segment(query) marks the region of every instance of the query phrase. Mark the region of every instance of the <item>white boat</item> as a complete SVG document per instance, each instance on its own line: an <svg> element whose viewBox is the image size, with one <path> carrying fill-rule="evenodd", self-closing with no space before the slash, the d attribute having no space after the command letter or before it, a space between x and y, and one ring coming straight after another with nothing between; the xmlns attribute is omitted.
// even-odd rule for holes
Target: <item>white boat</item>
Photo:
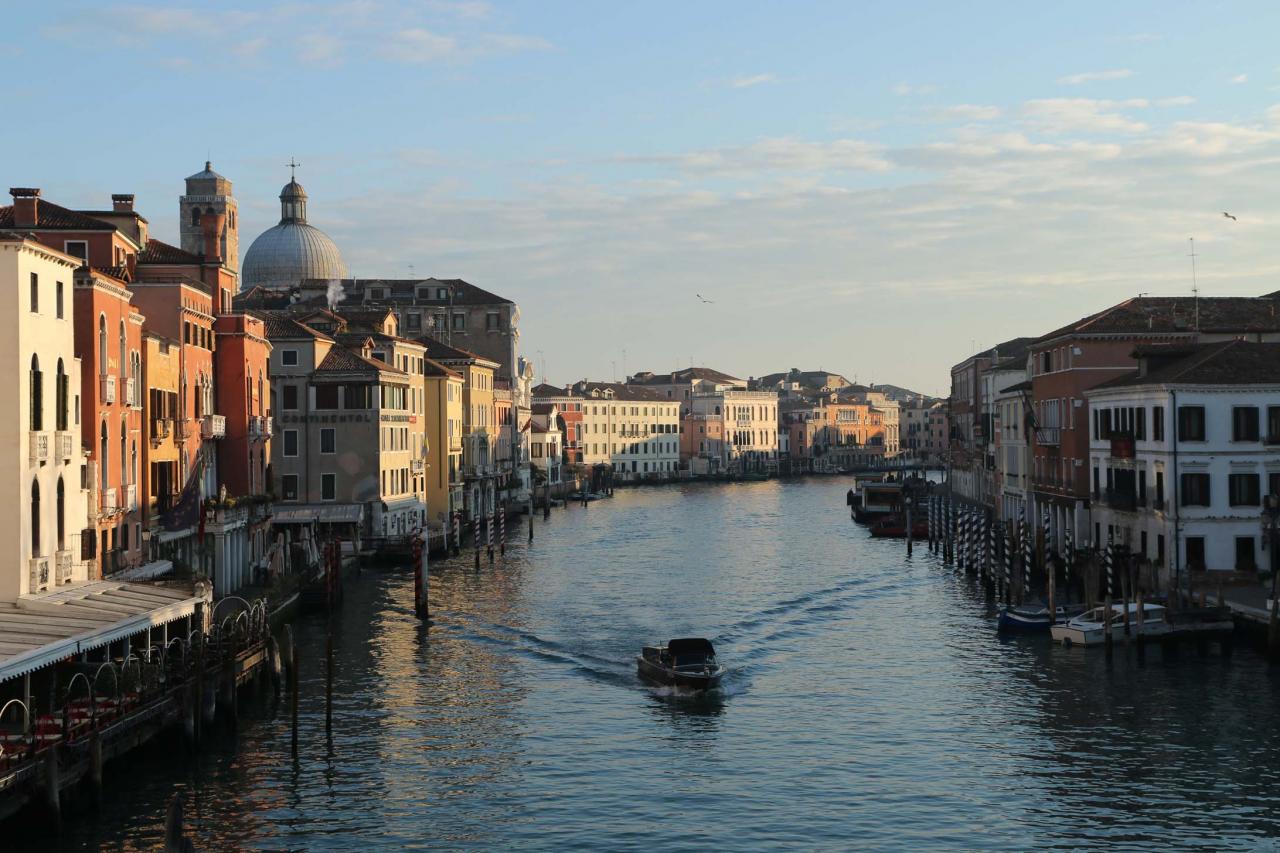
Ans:
<svg viewBox="0 0 1280 853"><path fill-rule="evenodd" d="M1108 614L1106 605L1097 607L1050 628L1052 639L1065 645L1077 645L1090 646L1104 644L1108 629L1114 640L1123 640L1126 605L1113 603ZM1127 606L1130 628L1130 636L1158 637L1168 635L1172 629L1166 617L1166 607L1150 603L1143 604L1141 625L1138 619L1138 604L1131 603Z"/></svg>

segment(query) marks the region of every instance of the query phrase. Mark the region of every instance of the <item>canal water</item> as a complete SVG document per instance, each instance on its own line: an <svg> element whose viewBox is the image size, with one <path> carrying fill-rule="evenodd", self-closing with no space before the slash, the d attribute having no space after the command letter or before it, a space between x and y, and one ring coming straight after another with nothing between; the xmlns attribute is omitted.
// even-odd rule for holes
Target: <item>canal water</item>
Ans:
<svg viewBox="0 0 1280 853"><path fill-rule="evenodd" d="M433 627L425 634L412 614L412 577L405 571L375 570L352 579L334 629L338 670L332 742L324 737L324 620L307 616L297 626L301 652L301 756L291 759L287 707L258 702L235 736L223 735L191 765L177 748L151 749L138 761L109 770L103 806L67 821L64 849L154 850L160 842L167 802L176 789L188 797L188 826L200 850L448 849L467 850L786 850L1271 849L1280 828L1280 732L1276 675L1247 647L1226 658L1216 648L1102 652L996 639L990 609L971 581L947 569L922 546L907 560L902 541L875 541L848 519L844 479L623 490L612 500L554 511L527 548L522 524L506 559L474 571L471 554L432 566ZM643 643L684 635L711 636L730 670L722 694L698 700L645 686L635 678L633 657Z"/></svg>

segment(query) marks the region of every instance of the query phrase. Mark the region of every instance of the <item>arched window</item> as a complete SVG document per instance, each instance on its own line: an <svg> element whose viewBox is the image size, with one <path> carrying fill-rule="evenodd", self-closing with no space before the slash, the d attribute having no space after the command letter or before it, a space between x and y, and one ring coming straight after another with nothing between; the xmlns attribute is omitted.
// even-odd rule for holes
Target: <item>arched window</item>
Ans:
<svg viewBox="0 0 1280 853"><path fill-rule="evenodd" d="M31 553L34 558L41 555L40 495L39 482L33 479L31 490L30 517L31 539Z"/></svg>
<svg viewBox="0 0 1280 853"><path fill-rule="evenodd" d="M39 431L43 429L43 386L42 377L37 356L33 353L30 364L29 388L30 430Z"/></svg>
<svg viewBox="0 0 1280 853"><path fill-rule="evenodd" d="M65 372L63 360L59 358L57 366L55 394L56 400L56 409L55 413L56 429L60 431L68 430L69 386L69 378Z"/></svg>
<svg viewBox="0 0 1280 853"><path fill-rule="evenodd" d="M129 482L129 471L126 465L129 458L127 454L127 444L128 426L127 415L121 417L120 444L120 450L119 463L122 468L119 479L122 487ZM119 500L118 507L124 505L124 494L119 494Z"/></svg>
<svg viewBox="0 0 1280 853"><path fill-rule="evenodd" d="M56 500L56 516L57 550L65 550L65 490L63 478L60 476L57 483Z"/></svg>
<svg viewBox="0 0 1280 853"><path fill-rule="evenodd" d="M197 207L192 207L191 220L191 226L199 226L201 219L201 210Z"/></svg>
<svg viewBox="0 0 1280 853"><path fill-rule="evenodd" d="M106 375L107 371L107 340L106 321L105 314L100 314L98 333L99 339L98 353L99 367L99 375Z"/></svg>
<svg viewBox="0 0 1280 853"><path fill-rule="evenodd" d="M119 359L117 369L122 376L127 369L128 360L126 330L124 321L122 319L119 324Z"/></svg>
<svg viewBox="0 0 1280 853"><path fill-rule="evenodd" d="M101 422L100 433L100 443L98 465L99 463L99 492L106 488L108 465L108 431L106 419Z"/></svg>
<svg viewBox="0 0 1280 853"><path fill-rule="evenodd" d="M138 458L137 443L135 439L131 443L129 482L134 484L138 483Z"/></svg>

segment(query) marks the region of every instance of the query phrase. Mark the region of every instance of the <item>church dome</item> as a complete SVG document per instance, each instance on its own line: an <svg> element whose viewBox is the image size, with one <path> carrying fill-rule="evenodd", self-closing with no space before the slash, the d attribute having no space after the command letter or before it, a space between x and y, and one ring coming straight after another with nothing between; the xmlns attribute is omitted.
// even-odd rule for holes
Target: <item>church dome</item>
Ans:
<svg viewBox="0 0 1280 853"><path fill-rule="evenodd" d="M347 277L347 269L336 244L323 232L306 222L306 193L301 185L292 179L280 192L281 222L256 238L245 254L241 272L243 291L258 286L270 288L294 287L306 279L339 279Z"/></svg>

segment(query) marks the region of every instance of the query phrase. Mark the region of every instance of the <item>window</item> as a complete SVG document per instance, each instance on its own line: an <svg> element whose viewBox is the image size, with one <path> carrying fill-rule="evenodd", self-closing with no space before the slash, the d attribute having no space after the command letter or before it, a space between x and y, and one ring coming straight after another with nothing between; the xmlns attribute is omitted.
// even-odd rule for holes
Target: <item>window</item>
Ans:
<svg viewBox="0 0 1280 853"><path fill-rule="evenodd" d="M1155 500L1158 508L1162 508L1165 497L1165 487L1164 472L1158 469L1155 474Z"/></svg>
<svg viewBox="0 0 1280 853"><path fill-rule="evenodd" d="M455 313L453 316L453 330L466 330L466 315L462 313Z"/></svg>
<svg viewBox="0 0 1280 853"><path fill-rule="evenodd" d="M298 498L298 475L294 474L288 474L281 477L281 499L287 501L296 501Z"/></svg>
<svg viewBox="0 0 1280 853"><path fill-rule="evenodd" d="M320 453L325 454L334 454L336 451L336 432L335 428L322 428L320 431Z"/></svg>
<svg viewBox="0 0 1280 853"><path fill-rule="evenodd" d="M31 273L29 287L29 306L32 313L39 313L39 286L38 275L35 273Z"/></svg>
<svg viewBox="0 0 1280 853"><path fill-rule="evenodd" d="M31 358L29 377L29 409L30 431L43 431L43 374L40 368L37 355L33 354Z"/></svg>
<svg viewBox="0 0 1280 853"><path fill-rule="evenodd" d="M337 385L317 385L315 388L315 408L318 410L336 410L339 406L338 402L339 394Z"/></svg>
<svg viewBox="0 0 1280 853"><path fill-rule="evenodd" d="M1229 475L1229 502L1231 506L1258 506L1260 502L1260 476L1255 473L1234 473Z"/></svg>
<svg viewBox="0 0 1280 853"><path fill-rule="evenodd" d="M1235 537L1235 570L1243 572L1252 572L1257 570L1255 543L1254 537Z"/></svg>
<svg viewBox="0 0 1280 853"><path fill-rule="evenodd" d="M294 457L298 456L298 430L285 430L283 434L283 455L286 457Z"/></svg>
<svg viewBox="0 0 1280 853"><path fill-rule="evenodd" d="M298 386L290 384L286 384L282 386L283 406L283 410L298 410Z"/></svg>
<svg viewBox="0 0 1280 853"><path fill-rule="evenodd" d="M1156 441L1164 441L1164 417L1165 411L1163 407L1159 406L1152 407L1152 439Z"/></svg>
<svg viewBox="0 0 1280 853"><path fill-rule="evenodd" d="M1280 472L1268 472L1268 494L1274 496L1280 497Z"/></svg>
<svg viewBox="0 0 1280 853"><path fill-rule="evenodd" d="M1205 539L1201 536L1187 537L1186 542L1186 562L1189 570L1198 571L1203 571L1205 568Z"/></svg>
<svg viewBox="0 0 1280 853"><path fill-rule="evenodd" d="M1181 477L1181 506L1210 506L1210 479L1208 473L1183 473Z"/></svg>
<svg viewBox="0 0 1280 853"><path fill-rule="evenodd" d="M1233 441L1255 442L1259 440L1259 414L1257 406L1232 407L1232 429Z"/></svg>
<svg viewBox="0 0 1280 853"><path fill-rule="evenodd" d="M486 331L496 331L500 330L500 316L496 313L488 313L486 316Z"/></svg>
<svg viewBox="0 0 1280 853"><path fill-rule="evenodd" d="M416 331L422 329L422 318L420 314L415 313L411 314L408 314L406 318L408 329Z"/></svg>
<svg viewBox="0 0 1280 853"><path fill-rule="evenodd" d="M281 363L285 366L297 366L299 362L298 355L298 351L294 349L285 349L281 351Z"/></svg>
<svg viewBox="0 0 1280 853"><path fill-rule="evenodd" d="M1178 441L1204 441L1206 436L1205 425L1205 410L1203 406L1181 406L1178 411Z"/></svg>
<svg viewBox="0 0 1280 853"><path fill-rule="evenodd" d="M1157 534L1157 552L1156 559L1158 564L1163 565L1165 560L1165 538L1163 534Z"/></svg>
<svg viewBox="0 0 1280 853"><path fill-rule="evenodd" d="M87 262L88 258L88 252L87 241L65 241L64 246L65 253L78 258L83 262Z"/></svg>
<svg viewBox="0 0 1280 853"><path fill-rule="evenodd" d="M1280 443L1280 406L1267 406L1267 436L1266 441L1270 444L1276 444Z"/></svg>
<svg viewBox="0 0 1280 853"><path fill-rule="evenodd" d="M321 476L321 499L325 501L332 501L336 499L336 474L332 473L323 473Z"/></svg>

